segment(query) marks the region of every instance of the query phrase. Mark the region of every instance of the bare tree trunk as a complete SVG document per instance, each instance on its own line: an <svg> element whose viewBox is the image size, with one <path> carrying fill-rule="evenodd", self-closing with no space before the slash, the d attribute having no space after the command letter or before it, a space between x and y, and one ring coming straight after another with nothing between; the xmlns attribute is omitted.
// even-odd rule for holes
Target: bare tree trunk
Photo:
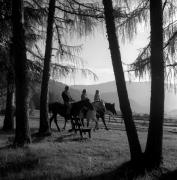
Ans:
<svg viewBox="0 0 177 180"><path fill-rule="evenodd" d="M150 14L151 36L151 56L150 60L151 68L151 93L150 114L150 121L148 133L147 143L145 151L145 156L147 161L147 165L152 167L159 166L161 162L162 158L162 147L163 129L164 107L164 70L163 49L163 22L162 1L160 0L150 0Z"/></svg>
<svg viewBox="0 0 177 180"><path fill-rule="evenodd" d="M3 128L4 131L10 131L14 129L14 112L13 101L14 85L14 76L13 72L9 71L11 72L8 72L7 77L7 89L6 104L6 108L4 121Z"/></svg>
<svg viewBox="0 0 177 180"><path fill-rule="evenodd" d="M125 124L128 140L130 149L131 159L132 160L136 160L140 158L142 154L141 148L138 137L135 125L133 121L132 113L128 97L125 81L123 69L121 60L121 56L118 41L116 34L115 24L114 20L112 2L111 0L103 0L105 18L108 38L111 55L112 61L115 77L117 88L119 99L120 104L120 108L122 113Z"/></svg>
<svg viewBox="0 0 177 180"><path fill-rule="evenodd" d="M53 30L54 17L55 13L55 4L56 0L50 0L49 5L48 19L47 30L46 46L45 53L44 65L42 81L41 88L40 107L40 121L39 134L44 135L49 135L51 134L50 129L48 115L48 86L50 75L50 67L52 48Z"/></svg>
<svg viewBox="0 0 177 180"><path fill-rule="evenodd" d="M30 133L27 109L28 111L28 77L27 62L26 51L25 38L24 34L25 34L23 26L23 0L13 0L12 3L12 14L13 34L13 40L12 38L13 44L14 63L15 75L16 95L16 127L14 145L21 146L22 146L26 143L29 143L31 138L30 137Z"/></svg>

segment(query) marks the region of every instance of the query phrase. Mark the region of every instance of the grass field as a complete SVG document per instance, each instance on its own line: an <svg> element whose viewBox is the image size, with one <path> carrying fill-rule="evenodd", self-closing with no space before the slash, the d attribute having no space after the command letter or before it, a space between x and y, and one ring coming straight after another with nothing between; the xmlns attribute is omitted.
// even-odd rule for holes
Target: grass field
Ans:
<svg viewBox="0 0 177 180"><path fill-rule="evenodd" d="M66 130L59 133L54 125L52 127L52 136L44 138L34 137L32 135L32 144L29 145L23 148L13 149L8 146L13 142L14 134L13 132L9 133L0 132L0 179L5 179L9 180L18 179L52 179L50 180L59 179L132 179L127 176L128 172L122 170L122 163L129 161L129 151L126 133L122 124L118 123L106 123L111 130L107 131L101 128L99 131L92 131L92 138L89 140L87 133L82 141L79 134L72 133L67 131L70 127L69 122ZM139 177L133 179L157 179L162 178L160 179L168 178L172 176L175 177L177 166L177 134L172 132L164 131L164 138L163 145L164 143L163 154L164 156L163 171L167 175L161 175L159 170L154 171L151 173L146 173L143 177ZM38 131L39 119L37 115L30 117L30 125L32 134ZM138 133L143 150L146 142L147 128L138 128ZM0 127L2 127L3 117L0 117ZM60 128L63 126L63 121L59 121ZM101 121L100 123L102 128Z"/></svg>

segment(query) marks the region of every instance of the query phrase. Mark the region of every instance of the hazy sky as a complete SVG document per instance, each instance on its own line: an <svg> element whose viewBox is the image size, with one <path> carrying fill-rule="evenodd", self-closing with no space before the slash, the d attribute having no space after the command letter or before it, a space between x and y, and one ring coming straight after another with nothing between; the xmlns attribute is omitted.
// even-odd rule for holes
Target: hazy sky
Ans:
<svg viewBox="0 0 177 180"><path fill-rule="evenodd" d="M96 73L98 77L98 81L94 81L92 77L85 78L78 74L76 76L70 75L67 79L65 78L61 79L61 81L67 84L95 84L114 80L114 77L112 65L110 54L109 47L105 32L96 32L94 35L87 38L83 41L83 49L81 55L85 62L85 67L91 70L95 73ZM131 63L134 61L138 54L140 48L144 47L148 42L149 34L147 30L142 28L139 28L137 36L136 36L132 42L128 41L124 43L120 42L119 40L122 61L125 63ZM126 79L128 79L127 77L126 75Z"/></svg>

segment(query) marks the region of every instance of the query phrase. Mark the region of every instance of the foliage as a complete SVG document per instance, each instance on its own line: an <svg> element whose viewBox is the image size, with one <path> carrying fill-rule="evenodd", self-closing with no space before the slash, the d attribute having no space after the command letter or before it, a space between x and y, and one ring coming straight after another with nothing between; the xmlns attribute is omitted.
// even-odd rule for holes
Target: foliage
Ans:
<svg viewBox="0 0 177 180"><path fill-rule="evenodd" d="M164 23L163 21L164 39L164 45L163 45L165 64L165 73L166 81L174 83L176 82L177 69L176 54L177 45L176 41L177 35L177 19L176 12L177 10L176 1L172 0L168 1L165 1L163 7L163 15ZM129 72L135 72L135 77L145 77L143 76L150 73L150 63L149 65L151 53L150 52L150 43L145 46L147 47L142 48L139 54L134 63L130 64L129 67Z"/></svg>

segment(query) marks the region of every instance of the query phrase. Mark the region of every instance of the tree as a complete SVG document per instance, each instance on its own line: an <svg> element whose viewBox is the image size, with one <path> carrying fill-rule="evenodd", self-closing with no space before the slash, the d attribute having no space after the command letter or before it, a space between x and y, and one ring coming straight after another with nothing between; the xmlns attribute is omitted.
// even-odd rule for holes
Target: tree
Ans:
<svg viewBox="0 0 177 180"><path fill-rule="evenodd" d="M4 131L10 131L14 129L14 116L15 110L13 104L14 106L13 102L14 86L14 71L11 67L11 69L8 69L7 76L7 90L6 94L7 92L6 99L6 108L4 121L3 128Z"/></svg>
<svg viewBox="0 0 177 180"><path fill-rule="evenodd" d="M48 85L50 76L51 68L52 66L52 70L62 72L63 74L67 74L71 72L81 71L86 74L91 74L96 77L94 73L86 69L77 67L80 63L74 60L74 55L71 53L75 50L80 50L80 47L67 46L67 45L62 43L62 39L64 39L64 36L68 33L72 34L78 30L78 33L80 36L85 35L92 30L92 24L89 17L85 18L82 17L80 13L79 16L76 12L72 13L75 9L80 9L80 5L76 3L78 7L75 8L74 1L63 1L63 2L51 0L49 3L48 14L47 28L46 39L46 45L45 52L44 65L42 81L41 87L40 108L40 120L39 135L50 135L49 123L48 118ZM57 38L59 48L55 48L57 51L58 56L60 60L62 59L66 60L64 65L56 63L51 63L51 54L54 49L52 45L52 41L56 36ZM67 62L69 57L72 65L68 65ZM55 16L55 11L56 9L60 11L56 12L57 16ZM56 2L60 5L55 6ZM64 5L64 8L59 8ZM54 37L53 32L56 32ZM66 10L69 8L71 11ZM52 26L55 25L55 27Z"/></svg>
<svg viewBox="0 0 177 180"><path fill-rule="evenodd" d="M145 155L147 163L148 166L155 167L160 165L162 158L162 145L163 129L164 107L164 70L163 49L163 28L162 1L160 0L155 1L151 0L150 1L150 14L151 36L151 41L150 45L151 51L150 63L151 69L151 92L150 113L150 122L149 126L147 142L145 151Z"/></svg>
<svg viewBox="0 0 177 180"><path fill-rule="evenodd" d="M111 0L103 0L105 19L107 32L109 44L111 55L113 67L116 83L119 99L120 104L120 108L122 113L125 124L128 140L130 148L131 158L132 160L136 160L140 158L142 154L141 149L135 125L133 121L132 113L126 87L123 69L121 60L121 56L118 41L116 34L115 24L114 20L112 2Z"/></svg>
<svg viewBox="0 0 177 180"><path fill-rule="evenodd" d="M6 100L5 115L4 121L3 128L4 131L8 131L13 130L13 123L14 125L13 118L13 113L14 111L12 106L12 102L14 90L14 71L12 65L12 63L10 63L10 57L8 53L9 53L8 47L7 47L4 45L2 45L0 49L0 60L1 58L0 64L0 68L2 73L1 77L4 77L5 81L6 81L5 86L3 89L6 89L6 93L2 96L6 96Z"/></svg>
<svg viewBox="0 0 177 180"><path fill-rule="evenodd" d="M8 130L8 131L13 129L13 116L12 99L13 95L14 77L14 71L13 69L11 59L12 61L12 46L10 46L11 42L10 43L11 31L11 25L10 21L11 9L11 2L2 0L4 1L1 2L0 11L0 45L0 53L1 65L0 69L5 73L7 85L6 89L6 108L4 122L3 126L3 130Z"/></svg>
<svg viewBox="0 0 177 180"><path fill-rule="evenodd" d="M50 0L49 5L48 16L47 27L46 42L45 55L44 62L44 66L42 80L41 88L40 107L40 122L39 133L41 134L50 135L50 129L48 117L48 86L50 75L50 67L52 48L53 30L54 19L55 11L55 6L56 0Z"/></svg>
<svg viewBox="0 0 177 180"><path fill-rule="evenodd" d="M12 3L12 32L13 36L12 41L14 60L15 79L16 93L16 127L14 145L21 146L22 146L26 143L29 143L31 139L30 136L30 132L28 118L28 112L27 114L28 108L28 73L27 64L26 49L25 38L24 33L25 35L24 29L23 22L24 24L23 13L23 0L13 0Z"/></svg>
<svg viewBox="0 0 177 180"><path fill-rule="evenodd" d="M5 1L3 0L3 1L0 7L0 25L1 23L0 32L0 41L1 47L0 45L1 70L5 73L7 81L6 105L6 109L3 127L3 130L8 130L8 131L13 129L13 125L14 107L12 107L12 100L15 87L14 86L14 79L15 77L13 63L13 56L11 39L12 35L12 27L11 18L10 20L12 13L12 3L9 1ZM40 38L41 40L41 36L39 33L40 31L35 29L40 25L45 23L45 8L40 7L40 8L37 6L33 0L29 0L24 2L24 21L25 37L27 49L33 52L33 47L37 47L36 43ZM27 61L28 70L33 71L33 75L31 76L30 74L30 81L34 81L34 74L38 74L39 72L39 65L35 62L35 58L33 56L33 60L29 59L29 61ZM42 1L39 2L38 0L38 6L41 2ZM28 58L32 58L29 55Z"/></svg>

